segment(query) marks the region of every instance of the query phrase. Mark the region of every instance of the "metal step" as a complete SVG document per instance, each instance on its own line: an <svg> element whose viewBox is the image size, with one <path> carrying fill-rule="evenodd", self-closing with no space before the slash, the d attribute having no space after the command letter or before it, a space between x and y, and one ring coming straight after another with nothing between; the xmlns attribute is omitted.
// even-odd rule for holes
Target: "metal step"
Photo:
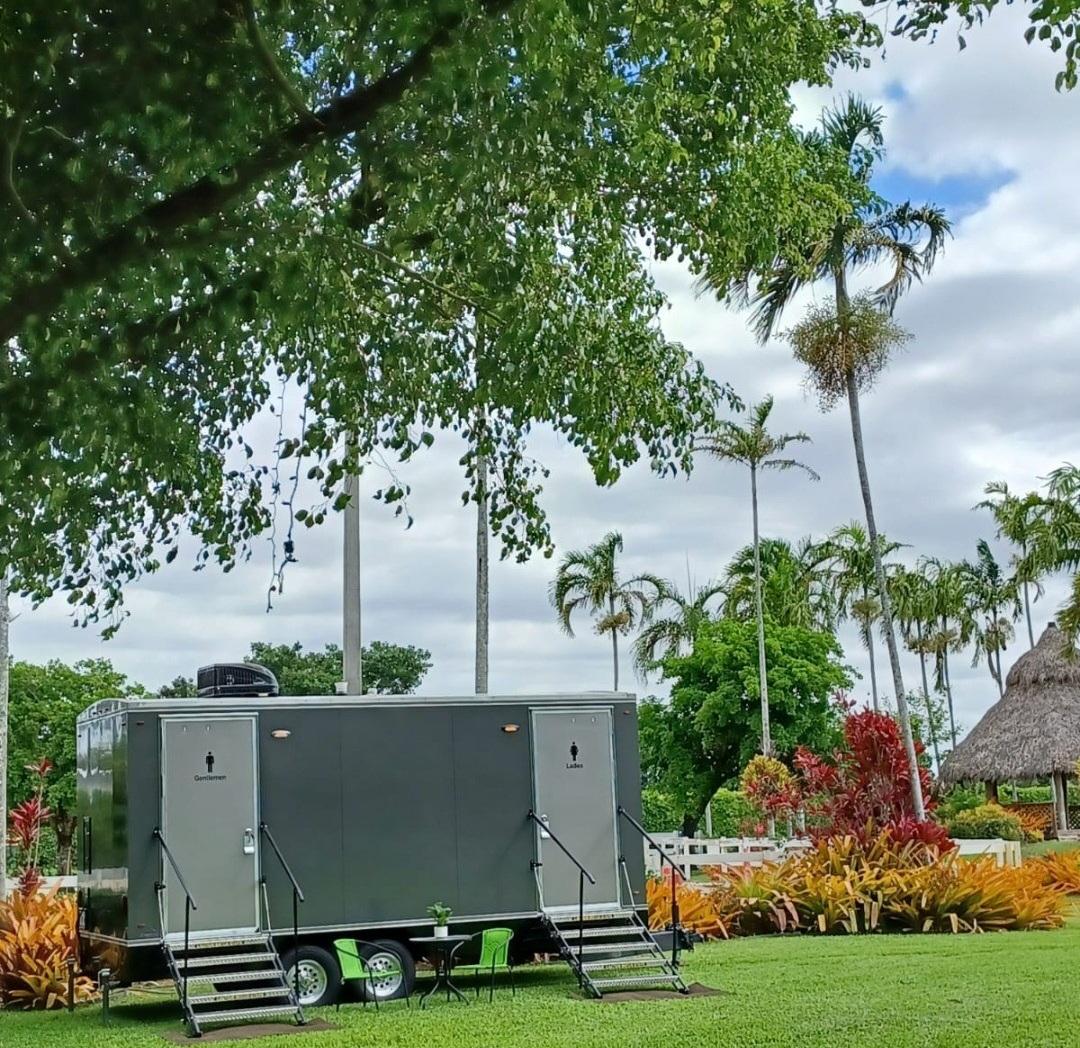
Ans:
<svg viewBox="0 0 1080 1048"><path fill-rule="evenodd" d="M602 921L626 920L634 917L635 911L627 909L620 910L583 912L582 918L585 923L592 923ZM557 925L566 922L577 923L579 918L578 911L556 913L548 912L547 917Z"/></svg>
<svg viewBox="0 0 1080 1048"><path fill-rule="evenodd" d="M581 951L582 955L603 954L626 954L648 950L653 948L655 944L647 940L640 939L632 942L602 943L589 943L582 946ZM567 946L570 952L576 957L578 953L578 946L572 941L568 941Z"/></svg>
<svg viewBox="0 0 1080 1048"><path fill-rule="evenodd" d="M271 969L216 972L193 972L189 974L188 979L189 984L212 982L216 984L223 984L250 981L264 981L270 979L279 979L282 975L276 967ZM183 978L183 970L179 973Z"/></svg>
<svg viewBox="0 0 1080 1048"><path fill-rule="evenodd" d="M251 1008L228 1009L214 1012L198 1013L196 1017L198 1024L222 1022L234 1022L238 1020L247 1020L271 1018L277 1016L297 1016L296 1006L286 1005Z"/></svg>
<svg viewBox="0 0 1080 1048"><path fill-rule="evenodd" d="M589 980L591 986L600 991L608 990L620 987L629 987L651 985L662 983L682 989L683 985L680 977L669 973L659 973L644 975L630 975L623 977L615 977Z"/></svg>
<svg viewBox="0 0 1080 1048"><path fill-rule="evenodd" d="M188 1000L189 1004L196 1006L214 1003L220 1003L281 997L288 997L290 993L290 987L282 986L259 988L249 988L194 995L189 995Z"/></svg>
<svg viewBox="0 0 1080 1048"><path fill-rule="evenodd" d="M665 974L670 974L666 969L666 962L655 954L642 954L630 956L588 961L582 962L582 970L589 972L604 969L655 967L665 970Z"/></svg>
<svg viewBox="0 0 1080 1048"><path fill-rule="evenodd" d="M177 959L181 974L187 969L215 967L237 964L248 964L272 962L274 958L274 954L268 951L257 953L229 954L210 956L201 956Z"/></svg>
<svg viewBox="0 0 1080 1048"><path fill-rule="evenodd" d="M622 925L599 928L557 928L558 933L567 943L574 943L579 937L587 940L605 938L625 938L630 936L641 937L642 929L637 925Z"/></svg>
<svg viewBox="0 0 1080 1048"><path fill-rule="evenodd" d="M225 950L232 948L256 946L267 946L267 934L254 934L249 936L231 937L222 937L194 940L190 941L187 948L188 953L212 949ZM182 943L170 943L171 952L177 956L184 956L185 949Z"/></svg>

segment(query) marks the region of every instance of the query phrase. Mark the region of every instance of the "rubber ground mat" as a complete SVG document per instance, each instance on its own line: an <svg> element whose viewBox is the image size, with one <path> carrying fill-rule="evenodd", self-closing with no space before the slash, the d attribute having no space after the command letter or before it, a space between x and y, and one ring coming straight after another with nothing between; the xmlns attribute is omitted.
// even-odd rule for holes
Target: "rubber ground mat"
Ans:
<svg viewBox="0 0 1080 1048"><path fill-rule="evenodd" d="M689 997L705 997L727 995L731 992L705 986L699 982L688 985L688 994L682 994L676 991L663 989L618 992L606 994L597 1000L601 1003L618 1003L630 1001L642 1001L676 999L685 999Z"/></svg>
<svg viewBox="0 0 1080 1048"><path fill-rule="evenodd" d="M303 1026L285 1022L277 1023L263 1023L226 1027L204 1031L200 1038L191 1038L182 1030L170 1031L162 1035L169 1041L178 1044L189 1044L193 1045L211 1042L253 1039L289 1034L294 1035L338 1029L335 1025L319 1019L313 1019Z"/></svg>

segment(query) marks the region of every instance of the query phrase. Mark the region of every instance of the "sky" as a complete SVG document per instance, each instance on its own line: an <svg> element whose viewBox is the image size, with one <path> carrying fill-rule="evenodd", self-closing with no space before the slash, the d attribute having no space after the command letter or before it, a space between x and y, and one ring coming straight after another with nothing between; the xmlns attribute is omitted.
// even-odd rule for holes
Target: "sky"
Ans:
<svg viewBox="0 0 1080 1048"><path fill-rule="evenodd" d="M876 187L892 200L934 201L947 208L956 233L929 280L902 298L896 319L915 336L863 402L863 423L879 528L907 546L901 559L973 557L976 539L995 537L990 516L972 511L987 480L1000 479L1025 492L1061 461L1080 459L1076 342L1080 329L1080 120L1080 94L1055 94L1056 55L1023 42L1024 8L1000 7L982 28L969 32L963 53L947 33L932 45L891 40L869 69L841 74L832 88L796 91L798 119L810 124L829 101L852 89L883 107L888 155ZM16 602L10 640L14 657L34 661L106 657L129 676L152 688L209 662L243 658L252 641L298 642L315 647L340 640L341 527L336 518L320 529L302 533L284 592L266 612L270 549L259 543L250 561L230 573L193 570L195 543L188 543L173 564L128 589L129 617L113 640L72 626L62 599L33 610ZM461 507L460 447L446 438L400 473L412 485L410 530L374 500L362 503L363 638L421 645L431 651L434 665L421 690L432 695L472 691L474 510ZM613 528L625 537L624 572L651 571L684 583L714 578L750 536L749 477L738 467L702 460L689 479L657 479L643 465L631 469L613 489L598 489L576 450L541 434L532 451L552 470L543 495L559 552L592 544ZM796 473L766 476L761 491L762 534L795 541L862 517L847 412L821 413L784 343L755 344L743 315L694 293L690 274L673 262L654 266L654 276L671 301L661 320L668 337L681 341L748 402L774 394L773 429L807 431L814 440L800 456L822 476L817 484ZM492 563L491 692L520 693L610 688L610 644L583 621L573 639L560 632L546 593L556 562L539 557L526 564ZM985 666L970 667L970 654L955 657L953 670L958 722L969 729L998 696ZM870 695L866 656L852 630L842 629L846 661L862 674L851 693L859 701ZM1064 581L1054 578L1033 610L1040 631L1064 597ZM623 685L642 694L663 693L663 685L635 680L626 664ZM903 669L909 689L918 684L918 662L907 655ZM387 481L376 467L362 481L369 494ZM1006 663L1027 648L1021 626ZM786 316L794 323L806 302L797 302ZM889 676L882 645L879 679Z"/></svg>

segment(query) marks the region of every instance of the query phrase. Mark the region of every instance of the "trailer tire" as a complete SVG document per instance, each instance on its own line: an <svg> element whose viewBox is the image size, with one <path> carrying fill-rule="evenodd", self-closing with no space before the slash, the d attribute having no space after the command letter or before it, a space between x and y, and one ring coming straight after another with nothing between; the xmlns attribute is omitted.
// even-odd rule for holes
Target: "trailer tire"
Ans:
<svg viewBox="0 0 1080 1048"><path fill-rule="evenodd" d="M342 983L340 969L334 956L323 948L311 945L302 945L295 951L289 950L281 957L290 987L294 979L293 967L298 963L300 967L300 1004L305 1008L332 1004L339 998Z"/></svg>
<svg viewBox="0 0 1080 1048"><path fill-rule="evenodd" d="M361 948L361 954L366 964L377 972L382 962L393 960L400 966L401 976L380 980L376 979L375 992L379 1002L403 998L411 994L415 984L415 963L410 951L402 944L392 939L378 939ZM362 999L373 1000L372 987L366 983L358 989Z"/></svg>

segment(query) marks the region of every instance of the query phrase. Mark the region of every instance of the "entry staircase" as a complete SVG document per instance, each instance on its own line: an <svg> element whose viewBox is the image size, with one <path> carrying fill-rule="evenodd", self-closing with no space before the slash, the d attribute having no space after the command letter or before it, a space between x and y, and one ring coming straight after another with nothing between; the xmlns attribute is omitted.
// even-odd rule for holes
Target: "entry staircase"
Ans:
<svg viewBox="0 0 1080 1048"><path fill-rule="evenodd" d="M271 937L265 933L189 941L186 951L183 943L162 942L169 969L177 989L189 1035L198 1037L208 1025L222 1026L291 1018L301 1025L306 1021Z"/></svg>
<svg viewBox="0 0 1080 1048"><path fill-rule="evenodd" d="M560 954L575 973L584 992L591 997L600 998L606 993L632 990L665 989L687 994L688 988L669 958L662 951L637 912L631 909L562 913L545 913L543 919L548 931L559 947Z"/></svg>

